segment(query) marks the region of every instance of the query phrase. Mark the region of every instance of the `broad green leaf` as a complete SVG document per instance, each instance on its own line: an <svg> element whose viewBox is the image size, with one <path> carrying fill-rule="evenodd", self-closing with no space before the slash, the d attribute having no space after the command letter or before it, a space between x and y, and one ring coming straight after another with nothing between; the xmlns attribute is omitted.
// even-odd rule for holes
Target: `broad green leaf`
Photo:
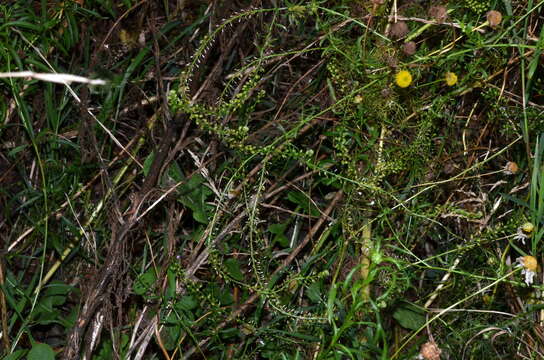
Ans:
<svg viewBox="0 0 544 360"><path fill-rule="evenodd" d="M168 168L166 172L166 176L173 181L177 183L183 180L184 178L183 172L177 162L173 162Z"/></svg>
<svg viewBox="0 0 544 360"><path fill-rule="evenodd" d="M153 286L157 279L155 273L155 271L151 268L142 274L134 281L133 288L134 293L138 295L143 295Z"/></svg>
<svg viewBox="0 0 544 360"><path fill-rule="evenodd" d="M243 279L243 275L240 269L240 268L239 264L237 260L233 258L230 258L225 261L225 265L227 269L228 274L234 279L238 281L242 281Z"/></svg>
<svg viewBox="0 0 544 360"><path fill-rule="evenodd" d="M54 281L49 285L45 288L44 297L52 298L52 305L58 306L64 304L67 296L74 288L71 286L59 281Z"/></svg>
<svg viewBox="0 0 544 360"><path fill-rule="evenodd" d="M46 309L42 308L38 309L35 314L36 319L35 322L42 325L46 325L55 323L59 323L62 318L60 311L61 310L55 309L51 308Z"/></svg>
<svg viewBox="0 0 544 360"><path fill-rule="evenodd" d="M267 231L275 235L273 239L272 240L273 243L277 243L281 246L286 248L289 244L289 240L285 235L285 231L288 225L288 223L281 223L279 224L273 224L268 227Z"/></svg>
<svg viewBox="0 0 544 360"><path fill-rule="evenodd" d="M205 180L200 174L196 174L189 179L184 185L180 186L179 191L180 196L179 201L184 205L192 210L194 220L201 223L208 224L208 215L214 207L206 203L207 198L212 194L212 191L204 184Z"/></svg>
<svg viewBox="0 0 544 360"><path fill-rule="evenodd" d="M397 307L393 314L393 316L399 323L402 327L407 329L416 330L420 329L425 323L425 315L423 311L417 307L411 304L407 303L403 303L398 307Z"/></svg>
<svg viewBox="0 0 544 360"><path fill-rule="evenodd" d="M222 306L227 306L232 305L234 301L232 296L231 293L232 293L231 289L218 286L217 284L213 284L211 287L211 293L213 297L219 301Z"/></svg>
<svg viewBox="0 0 544 360"><path fill-rule="evenodd" d="M181 310L190 311L196 308L198 304L197 300L192 296L190 295L185 295L187 296L183 296L179 301L178 300L174 306L178 311Z"/></svg>
<svg viewBox="0 0 544 360"><path fill-rule="evenodd" d="M173 311L166 319L164 328L162 332L162 340L166 349L169 350L173 350L176 346L181 333L181 321Z"/></svg>
<svg viewBox="0 0 544 360"><path fill-rule="evenodd" d="M55 354L53 350L48 344L42 343L36 343L36 345L35 343L30 351L29 351L27 359L30 360L54 360L55 358Z"/></svg>

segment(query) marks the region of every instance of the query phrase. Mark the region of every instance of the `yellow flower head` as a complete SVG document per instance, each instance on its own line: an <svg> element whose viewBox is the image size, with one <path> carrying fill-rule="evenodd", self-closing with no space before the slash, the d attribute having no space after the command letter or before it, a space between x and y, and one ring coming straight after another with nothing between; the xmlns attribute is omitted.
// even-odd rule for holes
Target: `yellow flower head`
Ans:
<svg viewBox="0 0 544 360"><path fill-rule="evenodd" d="M538 264L536 258L532 256L525 256L521 258L519 262L526 270L536 272Z"/></svg>
<svg viewBox="0 0 544 360"><path fill-rule="evenodd" d="M449 86L452 86L456 84L458 79L457 75L455 73L451 72L446 72L445 77L446 84Z"/></svg>
<svg viewBox="0 0 544 360"><path fill-rule="evenodd" d="M411 76L410 72L406 71L407 70L402 70L397 73L395 77L395 81L398 86L402 88L406 88L407 87L411 84L412 80L412 76Z"/></svg>
<svg viewBox="0 0 544 360"><path fill-rule="evenodd" d="M534 281L534 278L538 269L538 264L536 258L532 256L524 256L516 259L518 263L517 266L522 268L522 274L525 275L525 281L528 286L532 285Z"/></svg>

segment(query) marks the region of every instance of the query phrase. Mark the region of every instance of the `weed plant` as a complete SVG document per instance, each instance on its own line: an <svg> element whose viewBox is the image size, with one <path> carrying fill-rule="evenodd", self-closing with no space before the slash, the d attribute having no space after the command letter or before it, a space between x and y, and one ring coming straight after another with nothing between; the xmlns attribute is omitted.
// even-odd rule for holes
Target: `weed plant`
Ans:
<svg viewBox="0 0 544 360"><path fill-rule="evenodd" d="M542 53L542 1L348 1L344 0L204 2L109 0L52 2L16 0L0 6L0 252L1 355L6 359L140 358L231 359L432 359L543 358L544 348L542 300L542 239L544 235ZM72 74L106 81L106 85L42 81L39 74ZM7 73L33 71L34 77L20 78Z"/></svg>

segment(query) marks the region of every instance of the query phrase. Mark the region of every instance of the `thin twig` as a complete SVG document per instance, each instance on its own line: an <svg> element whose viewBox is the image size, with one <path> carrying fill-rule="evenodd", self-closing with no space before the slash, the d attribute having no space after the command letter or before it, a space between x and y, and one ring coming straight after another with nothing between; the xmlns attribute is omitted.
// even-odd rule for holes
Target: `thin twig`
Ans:
<svg viewBox="0 0 544 360"><path fill-rule="evenodd" d="M81 76L71 74L61 73L36 73L32 71L22 71L20 72L0 72L0 78L31 78L48 82L58 83L66 85L71 84L72 82L89 84L90 85L105 85L108 83L104 80L100 79L92 79Z"/></svg>

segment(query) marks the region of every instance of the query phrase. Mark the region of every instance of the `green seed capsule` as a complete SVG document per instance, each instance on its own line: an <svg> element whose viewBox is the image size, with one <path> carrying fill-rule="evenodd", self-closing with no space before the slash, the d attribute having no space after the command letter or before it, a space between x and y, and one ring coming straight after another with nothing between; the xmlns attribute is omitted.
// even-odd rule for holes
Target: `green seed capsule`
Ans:
<svg viewBox="0 0 544 360"><path fill-rule="evenodd" d="M531 234L534 230L535 226L530 222L526 222L521 226L521 230L526 234Z"/></svg>

